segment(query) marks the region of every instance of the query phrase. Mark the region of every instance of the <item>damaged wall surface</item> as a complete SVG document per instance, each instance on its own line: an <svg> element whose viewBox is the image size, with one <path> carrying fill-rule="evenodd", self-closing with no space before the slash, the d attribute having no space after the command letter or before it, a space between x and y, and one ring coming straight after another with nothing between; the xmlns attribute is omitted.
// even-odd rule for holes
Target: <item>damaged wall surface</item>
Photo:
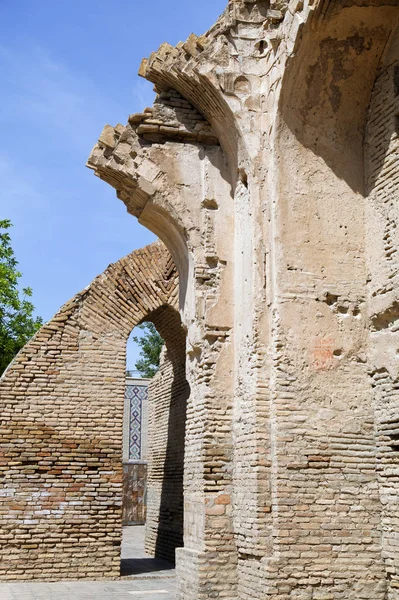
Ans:
<svg viewBox="0 0 399 600"><path fill-rule="evenodd" d="M192 391L188 400L184 477L184 546L177 554L178 600L199 600L209 598L299 600L394 600L399 594L398 519L398 294L398 27L399 7L396 0L231 0L218 22L204 36L192 36L173 47L166 43L141 64L140 75L153 82L158 95L153 107L128 118L127 126L105 127L87 165L114 188L129 212L163 239L174 259L180 274L180 308L187 331L187 376Z"/></svg>
<svg viewBox="0 0 399 600"><path fill-rule="evenodd" d="M179 310L187 334L186 375L190 390L185 413L184 487L175 503L184 502L183 541L179 520L168 510L163 531L172 523L177 537L177 600L229 599L234 600L397 600L399 596L398 441L399 437L398 224L399 6L397 0L230 0L224 14L204 36L192 35L175 47L165 43L140 65L140 74L156 85L155 105L127 118L127 125L105 126L87 164L115 190L129 212L164 241L179 272ZM47 405L41 380L63 386L73 378L83 408L88 389L79 366L67 363L53 374L52 352L40 358L33 378L25 361L42 349L40 335L57 336L53 352L65 339L72 357L79 343L83 357L110 343L120 369L124 359L123 336L112 328L98 338L90 328L75 331L68 313L77 310L73 300L18 358L0 384L6 407L4 424L17 423L14 435L40 424L45 407L26 417L18 386L30 386L29 406ZM95 516L105 536L100 542L103 575L115 574L118 537L114 490L121 484L113 453L123 417L115 405L101 446L108 476L102 509ZM25 558L29 577L37 537L31 542L29 527L50 522L51 516L36 522L23 503L15 507L12 519L29 519L19 524L18 539L30 540L6 556L6 577L15 567L16 554ZM36 507L41 480L17 450L16 465L8 455L9 490L17 483ZM158 526L161 464L168 457L154 445L152 451L153 505L155 509L147 543L154 551L152 532ZM39 436L64 440L63 425L47 416ZM70 447L55 455L57 464L74 449L83 427L77 422ZM157 396L151 421L155 430L170 426L166 415L156 413ZM87 467L92 446L89 437L77 458ZM148 312L146 291L145 302L137 296L138 323ZM119 384L123 403L123 376L118 384L104 376L102 393ZM52 492L68 514L70 504L51 483ZM101 302L87 304L92 319L102 314ZM172 366L162 366L160 377L166 390ZM97 575L100 566L82 566L81 576ZM87 533L83 524L67 524L79 532ZM42 466L51 470L52 452ZM2 538L7 545L12 535L7 530ZM92 462L98 465L98 444ZM101 409L96 422L101 430Z"/></svg>

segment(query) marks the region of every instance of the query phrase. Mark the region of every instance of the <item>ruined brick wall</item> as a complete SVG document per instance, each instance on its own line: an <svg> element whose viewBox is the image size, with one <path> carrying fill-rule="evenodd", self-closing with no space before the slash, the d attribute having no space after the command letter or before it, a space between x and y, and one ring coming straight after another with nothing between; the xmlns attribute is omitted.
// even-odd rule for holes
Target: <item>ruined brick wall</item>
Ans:
<svg viewBox="0 0 399 600"><path fill-rule="evenodd" d="M232 442L231 436L232 392L234 381L231 370L233 341L230 335L232 320L232 298L230 292L232 277L232 240L231 185L224 154L219 145L178 142L166 132L154 143L144 139L145 132L138 135L139 128L134 122L115 128L106 148L102 134L90 157L89 164L101 178L116 187L119 197L125 201L131 213L139 217L141 222L159 233L168 244L179 271L180 291L180 305L188 331L187 344L187 376L191 390L188 403L184 467L184 549L178 548L176 568L184 570L184 586L198 600L201 593L196 575L191 566L193 560L204 565L205 549L212 554L212 564L207 573L208 580L220 577L221 565L225 571L223 585L233 586L235 575L230 563L236 561L233 536L230 499ZM203 533L206 520L215 534L204 539ZM219 302L223 307L223 316L218 316ZM214 504L220 497L223 502L215 509ZM219 232L218 240L214 239L214 230ZM197 310L204 316L197 320ZM205 320L205 308L210 312Z"/></svg>
<svg viewBox="0 0 399 600"><path fill-rule="evenodd" d="M399 201L399 36L394 35L381 60L374 86L368 114L366 137L366 173L368 198L366 216L366 235L370 276L369 289L370 345L369 368L373 383L378 467L383 513L382 524L383 535L382 542L389 583L389 598L396 598L399 581L399 553L398 528L399 520L397 479L399 463L399 374L398 355L399 331Z"/></svg>
<svg viewBox="0 0 399 600"><path fill-rule="evenodd" d="M364 139L369 103L384 48L397 27L399 8L397 0L308 0L293 2L282 0L231 0L219 21L203 36L192 35L174 48L165 42L143 62L139 73L154 83L159 96L176 92L204 117L218 141L211 144L180 136L181 120L170 133L161 123L149 123L157 106L115 128L106 127L89 159L89 166L115 189L129 211L165 241L183 275L181 302L187 332L187 374L191 389L187 410L184 492L185 510L184 549L177 551L177 599L204 600L208 598L296 600L385 600L388 594L395 599L394 584L389 584L396 560L397 516L382 508L384 503L394 508L396 471L392 467L388 500L378 478L385 457L376 462L375 405L369 370L374 372L369 317L380 313L370 310L379 264L394 263L397 240L392 215L387 231L365 239L368 204L364 182ZM395 407L396 388L381 379ZM395 189L395 174L391 183L381 182L390 198ZM377 354L386 370L385 341ZM391 336L394 303L386 322ZM367 280L374 259L375 266L370 289ZM394 152L385 174L394 172ZM373 243L386 255L369 253ZM386 430L395 441L396 428ZM384 114L374 117L378 128ZM388 553L381 552L382 538Z"/></svg>
<svg viewBox="0 0 399 600"><path fill-rule="evenodd" d="M180 324L177 311L173 312L175 328L169 340L165 327L164 306L170 311L177 304L178 286L177 274L169 254L160 242L132 254L112 265L87 288L62 307L52 320L44 326L19 354L0 380L1 426L0 468L2 480L0 503L0 578L4 580L27 579L49 579L118 576L120 567L122 472L122 428L126 359L126 342L133 327L145 319L159 320L163 335L173 355L173 340L179 337Z"/></svg>
<svg viewBox="0 0 399 600"><path fill-rule="evenodd" d="M145 112L130 115L129 120L130 124L144 140L154 143L165 141L165 139L174 140L182 142L201 143L213 145L218 145L218 140L210 125L194 106L183 97L176 90L172 89L160 93L155 99L153 107L146 108Z"/></svg>
<svg viewBox="0 0 399 600"><path fill-rule="evenodd" d="M180 356L171 357L165 348L162 354L160 369L150 384L149 391L149 460L146 535L146 551L151 555L173 562L175 561L175 549L183 546L183 491L184 445L186 414L186 406L189 390L185 372L185 339L180 340Z"/></svg>
<svg viewBox="0 0 399 600"><path fill-rule="evenodd" d="M271 551L267 566L269 580L268 597L349 599L354 598L385 599L387 585L381 547L381 503L378 488L378 470L375 460L375 442L373 396L368 375L367 270L366 260L363 137L368 103L385 38L380 37L385 28L376 21L375 8L364 9L360 20L358 7L326 3L324 14L314 15L314 29L307 27L297 39L296 53L287 62L281 91L276 140L269 140L275 152L275 161L269 165L275 188L270 191L272 201L269 234L271 251L275 253L272 268L272 374L270 379L271 415Z"/></svg>
<svg viewBox="0 0 399 600"><path fill-rule="evenodd" d="M129 212L163 239L180 271L180 307L187 332L187 377L191 390L187 403L184 464L184 547L177 550L177 596L179 600L235 599L244 600L396 600L398 587L397 446L398 339L397 220L398 0L231 0L219 21L204 36L192 36L175 47L165 43L141 64L140 73L155 84L158 95L153 107L129 118L126 126L105 126L87 164L116 190ZM154 385L152 495L147 547L168 556L180 538L168 546L162 541L180 517L181 495L171 496L170 485L181 486L181 446L175 436L182 424L184 383L180 347L173 332L162 325L166 309L154 307L150 317L167 341L169 362L164 362ZM18 525L16 540L57 520L69 527L68 514L76 515L75 500L88 497L104 480L86 465L91 437L78 444L92 402L83 366L67 363L67 345L59 383L51 354L40 356L28 406L37 407L36 385L54 375L58 386L75 378L76 405L66 424L48 415L45 420L60 436L72 422L74 449L51 452L39 466L57 458L50 489L64 512L47 514L32 522L22 499L13 509L28 520ZM29 457L9 445L8 493L14 496L13 478L35 506L43 491ZM105 565L117 564L109 540L117 514L108 486L96 499L101 534L92 544L103 549ZM83 358L94 348L99 363L98 339L88 328L74 337L73 320L56 316L54 351L69 338ZM63 459L82 447L78 473L87 468L89 489L74 489L71 502L58 492L57 482L67 476L81 485L77 471L63 471ZM74 526L66 543L82 549L82 574L98 573L83 550L83 535L93 536L90 522ZM109 415L108 380L105 376L94 426L102 432L102 414ZM20 358L2 382L8 382L8 406L18 394ZM107 475L119 474L106 437L117 438L117 427L104 433ZM25 551L30 575L36 550L16 544L9 560ZM172 389L172 369L178 392L165 411L165 390ZM11 416L29 426L21 399ZM89 312L93 320L102 314L100 301ZM52 553L63 546L52 528L56 541ZM31 414L32 423L43 414L42 409ZM51 408L66 402L57 395ZM142 280L142 299L149 300ZM122 348L116 338L115 356ZM114 328L105 342L114 341ZM172 470L163 460L170 455Z"/></svg>

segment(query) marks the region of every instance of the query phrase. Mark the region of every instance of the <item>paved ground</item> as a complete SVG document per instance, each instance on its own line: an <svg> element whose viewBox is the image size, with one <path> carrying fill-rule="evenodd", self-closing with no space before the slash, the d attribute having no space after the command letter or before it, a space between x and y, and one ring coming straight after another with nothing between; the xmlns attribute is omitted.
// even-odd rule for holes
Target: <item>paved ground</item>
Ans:
<svg viewBox="0 0 399 600"><path fill-rule="evenodd" d="M0 584L0 600L175 600L175 573L173 567L164 561L152 559L144 553L144 527L126 527L124 531L121 568L122 578L117 581L74 581L51 583L14 583Z"/></svg>

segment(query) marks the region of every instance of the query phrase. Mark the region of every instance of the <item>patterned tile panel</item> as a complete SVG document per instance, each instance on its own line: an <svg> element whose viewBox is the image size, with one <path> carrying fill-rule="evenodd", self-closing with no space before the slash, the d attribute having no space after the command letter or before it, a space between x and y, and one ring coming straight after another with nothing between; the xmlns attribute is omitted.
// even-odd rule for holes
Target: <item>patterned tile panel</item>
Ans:
<svg viewBox="0 0 399 600"><path fill-rule="evenodd" d="M148 393L148 386L135 384L131 385L127 385L125 393L129 404L129 460L141 460L141 455L142 422L143 404L147 399Z"/></svg>

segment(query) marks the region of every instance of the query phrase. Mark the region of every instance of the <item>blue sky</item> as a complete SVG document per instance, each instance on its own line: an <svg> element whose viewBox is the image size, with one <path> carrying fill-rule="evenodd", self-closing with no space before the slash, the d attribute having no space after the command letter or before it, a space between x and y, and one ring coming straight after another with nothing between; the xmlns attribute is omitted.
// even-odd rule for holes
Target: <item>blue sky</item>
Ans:
<svg viewBox="0 0 399 600"><path fill-rule="evenodd" d="M228 0L152 0L146 3L135 0L70 0L66 2L51 0L0 0L0 132L0 217L13 221L12 242L23 276L23 285L31 286L37 313L47 320L71 297L113 262L135 249L154 241L154 236L129 215L111 187L97 178L85 166L86 160L105 123L126 123L128 115L152 104L153 96L152 85L137 76L140 61L165 41L175 44L193 32L201 34L211 26L226 6ZM138 350L129 343L128 367L133 368Z"/></svg>

